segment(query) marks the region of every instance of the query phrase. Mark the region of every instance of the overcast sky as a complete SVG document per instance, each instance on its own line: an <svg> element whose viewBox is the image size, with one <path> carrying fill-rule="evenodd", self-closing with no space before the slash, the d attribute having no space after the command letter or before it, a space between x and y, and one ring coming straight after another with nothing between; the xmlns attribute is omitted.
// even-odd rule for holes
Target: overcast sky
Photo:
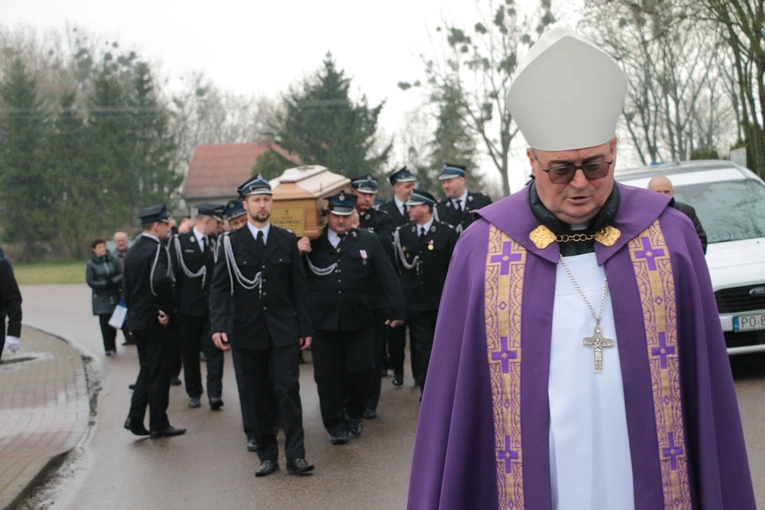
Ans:
<svg viewBox="0 0 765 510"><path fill-rule="evenodd" d="M277 2L218 0L214 1L134 0L130 2L95 0L0 0L0 21L11 26L18 23L44 29L62 30L67 23L79 26L107 40L114 40L159 64L165 74L174 80L193 70L204 70L220 87L240 93L252 93L274 97L304 76L318 70L327 51L331 51L340 67L353 79L354 93L365 93L372 105L386 99L380 125L389 136L402 130L406 113L421 103L418 91L402 92L397 86L398 81L411 81L423 77L421 54L431 52L431 36L436 37L435 28L445 19L471 28L477 19L475 2L470 0L389 0L385 2L369 2L345 0L314 1L298 0ZM581 0L553 0L553 7L561 9L570 20ZM518 4L535 8L538 0L517 0ZM488 5L489 0L481 0L480 5Z"/></svg>

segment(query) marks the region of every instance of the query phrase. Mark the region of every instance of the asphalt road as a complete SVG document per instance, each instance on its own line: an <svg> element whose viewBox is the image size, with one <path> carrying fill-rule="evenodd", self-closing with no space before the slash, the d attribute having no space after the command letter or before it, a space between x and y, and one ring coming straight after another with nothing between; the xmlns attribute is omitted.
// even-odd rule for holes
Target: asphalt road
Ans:
<svg viewBox="0 0 765 510"><path fill-rule="evenodd" d="M302 477L287 475L284 467L283 436L280 432L281 471L270 476L256 479L257 455L246 451L233 369L228 353L224 370L223 411L211 411L204 396L201 409L189 409L183 386L172 386L168 414L172 425L189 429L185 436L156 440L138 438L122 428L128 410L131 392L128 388L137 375L138 363L135 347L123 347L121 332L118 336L118 354L105 358L97 318L91 315L91 293L87 285L23 286L24 322L70 340L92 355L100 370L102 389L98 397L96 425L89 440L72 464L64 466L57 480L42 494L36 496L36 505L73 509L124 509L147 508L177 509L230 508L400 509L405 507L418 407L419 393L408 374L403 388L392 387L391 378L384 379L378 419L366 421L363 435L342 446L332 446L321 422L312 364L301 365L301 386L307 459L317 466L313 475Z"/></svg>
<svg viewBox="0 0 765 510"><path fill-rule="evenodd" d="M400 509L405 507L419 396L408 373L403 388L393 388L389 378L384 379L379 418L366 422L363 435L344 446L332 446L321 424L316 388L311 364L301 365L301 385L307 458L317 466L314 476L298 477L286 475L282 451L282 471L266 478L254 479L257 456L246 451L230 355L226 361L223 397L226 405L221 412L211 412L205 400L201 409L188 409L184 387L172 387L168 412L172 425L189 428L185 436L160 440L137 439L121 427L129 406L130 392L127 388L137 374L138 365L135 347L121 347L122 337L118 336L118 355L108 358L104 357L97 319L90 314L90 290L86 285L23 286L24 322L68 339L92 355L103 387L98 399L96 424L88 441L43 492L36 495L35 506L75 509L159 508L163 509L301 507L320 509ZM741 411L758 507L765 508L765 355L751 355L731 359Z"/></svg>

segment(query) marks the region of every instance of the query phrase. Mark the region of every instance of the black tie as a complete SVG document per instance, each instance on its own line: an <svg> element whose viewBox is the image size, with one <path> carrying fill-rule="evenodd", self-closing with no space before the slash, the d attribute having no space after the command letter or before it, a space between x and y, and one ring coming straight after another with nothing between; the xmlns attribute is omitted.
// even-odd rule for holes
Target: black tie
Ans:
<svg viewBox="0 0 765 510"><path fill-rule="evenodd" d="M265 246L264 243L264 236L263 231L258 231L258 233L256 241L256 249L258 256L262 259Z"/></svg>
<svg viewBox="0 0 765 510"><path fill-rule="evenodd" d="M423 226L420 227L419 237L424 237L426 233L426 232Z"/></svg>
<svg viewBox="0 0 765 510"><path fill-rule="evenodd" d="M208 240L207 236L204 236L203 239L203 253L207 253L208 247Z"/></svg>
<svg viewBox="0 0 765 510"><path fill-rule="evenodd" d="M456 200L455 205L456 210L461 213L462 211L461 200Z"/></svg>

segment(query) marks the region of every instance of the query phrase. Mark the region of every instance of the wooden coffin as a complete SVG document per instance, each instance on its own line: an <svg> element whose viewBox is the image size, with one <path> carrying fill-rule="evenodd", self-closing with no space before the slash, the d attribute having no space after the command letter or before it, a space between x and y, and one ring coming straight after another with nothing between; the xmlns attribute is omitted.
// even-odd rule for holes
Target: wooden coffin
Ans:
<svg viewBox="0 0 765 510"><path fill-rule="evenodd" d="M269 181L273 192L273 206L271 216L271 222L278 226L292 230L299 237L305 236L311 239L316 239L321 235L325 222L322 212L326 207L326 202L324 198L338 193L342 190L348 192L350 188L350 179L341 175L330 172L326 167L315 165L308 165L288 169L279 177Z"/></svg>

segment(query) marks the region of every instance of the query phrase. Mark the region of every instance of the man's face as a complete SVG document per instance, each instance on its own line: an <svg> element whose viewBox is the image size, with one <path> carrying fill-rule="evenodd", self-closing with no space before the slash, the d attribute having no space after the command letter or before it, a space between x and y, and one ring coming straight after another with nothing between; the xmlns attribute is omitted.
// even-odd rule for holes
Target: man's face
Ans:
<svg viewBox="0 0 765 510"><path fill-rule="evenodd" d="M329 228L337 234L344 234L348 232L352 227L352 215L341 216L329 211L327 215L327 219Z"/></svg>
<svg viewBox="0 0 765 510"><path fill-rule="evenodd" d="M273 203L272 196L268 194L247 195L243 202L243 207L247 210L249 218L256 223L266 223L270 217Z"/></svg>
<svg viewBox="0 0 765 510"><path fill-rule="evenodd" d="M113 239L116 246L119 251L126 251L128 246L128 239L126 235L122 234L122 235L118 234L116 235L115 235Z"/></svg>
<svg viewBox="0 0 765 510"><path fill-rule="evenodd" d="M214 236L219 234L222 228L218 225L222 222L218 222L215 218L208 216L202 216L198 218L196 226L199 231L203 234L207 236Z"/></svg>
<svg viewBox="0 0 765 510"><path fill-rule="evenodd" d="M674 190L671 183L668 178L662 177L654 177L650 182L648 188L649 189L656 192L671 196L674 196Z"/></svg>
<svg viewBox="0 0 765 510"><path fill-rule="evenodd" d="M410 182L398 182L393 185L394 192L399 199L404 202L409 199L411 193L415 186L415 182L414 181Z"/></svg>
<svg viewBox="0 0 765 510"><path fill-rule="evenodd" d="M527 149L527 155L530 160L538 194L544 206L560 220L573 225L583 225L595 216L605 203L612 191L614 183L615 152L616 138L596 147L565 151L536 151L536 158L533 149ZM572 180L565 184L553 184L544 169L572 164L579 165L586 163L613 160L606 176L599 179L587 180L582 169L577 169Z"/></svg>
<svg viewBox="0 0 765 510"><path fill-rule="evenodd" d="M448 198L454 198L452 199L460 198L464 194L465 188L465 181L464 177L458 177L460 176L448 179L441 180L442 187L445 194Z"/></svg>
<svg viewBox="0 0 765 510"><path fill-rule="evenodd" d="M355 195L357 196L356 207L357 211L363 212L373 208L376 195L374 194L366 193L355 191Z"/></svg>
<svg viewBox="0 0 765 510"><path fill-rule="evenodd" d="M172 224L159 221L154 224L154 228L156 237L163 241L164 241L168 238L171 231Z"/></svg>
<svg viewBox="0 0 765 510"><path fill-rule="evenodd" d="M420 224L427 223L430 219L431 214L429 206L425 205L415 205L411 206L408 206L408 211L410 221Z"/></svg>
<svg viewBox="0 0 765 510"><path fill-rule="evenodd" d="M231 230L234 230L244 226L247 221L247 215L242 215L238 217L231 220L229 220L229 225Z"/></svg>

